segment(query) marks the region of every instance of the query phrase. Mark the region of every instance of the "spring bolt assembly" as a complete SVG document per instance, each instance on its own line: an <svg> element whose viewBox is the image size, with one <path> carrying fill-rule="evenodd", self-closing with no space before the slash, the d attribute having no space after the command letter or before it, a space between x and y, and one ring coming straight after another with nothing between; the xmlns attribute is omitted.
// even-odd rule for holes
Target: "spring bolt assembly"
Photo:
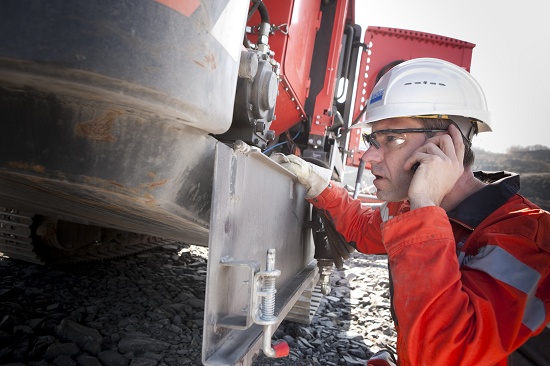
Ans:
<svg viewBox="0 0 550 366"><path fill-rule="evenodd" d="M274 325L278 322L278 318L275 314L275 309L276 279L282 272L275 269L275 263L276 249L269 249L267 253L266 267L266 271L260 271L255 274L255 289L253 299L253 307L254 311L253 318L255 323L264 326L263 335L262 350L267 357L286 357L289 353L289 347L287 343L283 341L271 346L271 340L274 330ZM260 297L262 301L258 301Z"/></svg>

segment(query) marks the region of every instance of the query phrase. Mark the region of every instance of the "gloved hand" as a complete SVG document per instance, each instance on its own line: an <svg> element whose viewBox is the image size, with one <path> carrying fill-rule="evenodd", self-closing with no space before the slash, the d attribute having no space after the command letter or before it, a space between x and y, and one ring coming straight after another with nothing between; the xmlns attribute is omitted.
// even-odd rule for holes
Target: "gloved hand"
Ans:
<svg viewBox="0 0 550 366"><path fill-rule="evenodd" d="M297 176L299 182L307 188L306 198L309 199L317 197L328 185L332 175L332 171L307 162L296 155L285 155L281 153L274 153L270 158Z"/></svg>

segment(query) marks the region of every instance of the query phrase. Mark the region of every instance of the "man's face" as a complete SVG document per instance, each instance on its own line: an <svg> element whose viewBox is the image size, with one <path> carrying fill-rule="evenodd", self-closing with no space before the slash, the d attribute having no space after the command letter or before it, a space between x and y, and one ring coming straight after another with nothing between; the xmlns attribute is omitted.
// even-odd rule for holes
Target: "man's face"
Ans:
<svg viewBox="0 0 550 366"><path fill-rule="evenodd" d="M386 132L375 133L378 131L390 129L419 128L423 127L420 122L412 118L403 117L389 119L378 121L373 123L371 132L380 145L379 149L371 145L363 156L364 160L372 165L371 173L375 176L374 184L377 190L376 194L379 199L386 201L401 201L407 199L409 186L414 173L403 168L406 161L413 153L418 148L424 144L426 138L424 133L384 133Z"/></svg>

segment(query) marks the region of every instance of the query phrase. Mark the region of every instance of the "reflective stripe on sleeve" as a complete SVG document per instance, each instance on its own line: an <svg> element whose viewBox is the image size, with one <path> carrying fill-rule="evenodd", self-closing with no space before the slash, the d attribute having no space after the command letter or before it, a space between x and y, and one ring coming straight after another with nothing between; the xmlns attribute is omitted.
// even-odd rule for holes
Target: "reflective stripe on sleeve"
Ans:
<svg viewBox="0 0 550 366"><path fill-rule="evenodd" d="M513 287L527 295L527 301L523 319L523 324L530 329L534 331L544 324L546 314L543 302L534 295L541 276L537 271L520 261L500 247L492 245L488 245L480 249L477 255L465 259L464 266L484 272L496 279Z"/></svg>

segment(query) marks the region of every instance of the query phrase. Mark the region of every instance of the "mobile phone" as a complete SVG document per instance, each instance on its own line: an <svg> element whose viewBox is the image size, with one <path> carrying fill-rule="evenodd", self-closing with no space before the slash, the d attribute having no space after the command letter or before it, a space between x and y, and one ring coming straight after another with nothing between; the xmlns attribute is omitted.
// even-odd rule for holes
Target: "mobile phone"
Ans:
<svg viewBox="0 0 550 366"><path fill-rule="evenodd" d="M411 168L411 170L414 172L416 172L416 171L418 168L420 164L419 162L415 163Z"/></svg>

